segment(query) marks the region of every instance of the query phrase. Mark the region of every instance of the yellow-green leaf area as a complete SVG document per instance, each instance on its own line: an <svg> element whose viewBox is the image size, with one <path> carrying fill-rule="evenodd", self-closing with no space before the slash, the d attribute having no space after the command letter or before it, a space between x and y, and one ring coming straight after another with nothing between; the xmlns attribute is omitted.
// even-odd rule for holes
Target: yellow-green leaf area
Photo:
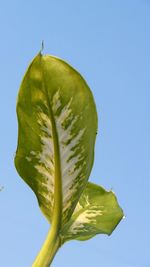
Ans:
<svg viewBox="0 0 150 267"><path fill-rule="evenodd" d="M62 238L63 242L73 239L82 240L86 240L93 237L97 234L106 234L110 235L123 217L123 212L118 203L114 193L111 191L109 192L100 186L96 185L92 183L88 183L83 193L69 222L65 226L62 232Z"/></svg>
<svg viewBox="0 0 150 267"><path fill-rule="evenodd" d="M59 223L63 225L68 221L72 214L82 192L85 187L90 174L93 163L94 155L94 147L97 129L97 114L95 105L92 94L87 84L80 74L67 63L60 59L49 55L42 55L40 52L31 63L27 70L21 85L19 92L17 104L18 126L19 130L18 139L18 145L15 160L15 164L18 172L23 179L32 189L36 194L41 210L50 222L52 221L52 216L59 216Z"/></svg>

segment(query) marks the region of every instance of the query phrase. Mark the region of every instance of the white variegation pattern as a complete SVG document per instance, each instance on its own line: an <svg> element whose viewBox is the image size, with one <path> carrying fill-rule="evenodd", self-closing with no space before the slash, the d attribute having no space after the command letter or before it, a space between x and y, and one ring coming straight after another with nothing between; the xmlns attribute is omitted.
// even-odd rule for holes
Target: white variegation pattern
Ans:
<svg viewBox="0 0 150 267"><path fill-rule="evenodd" d="M63 108L61 102L60 91L58 90L53 97L52 102L52 109L54 114L56 125L58 135L60 152L61 162L62 183L63 201L63 213L64 217L67 216L67 212L72 203L72 199L82 183L81 182L84 178L83 168L85 168L86 162L84 159L84 148L80 141L83 137L86 128L81 129L77 132L75 128L77 120L79 120L79 115L74 116L71 108L72 98L70 100L67 105L66 104Z"/></svg>
<svg viewBox="0 0 150 267"><path fill-rule="evenodd" d="M97 221L97 217L103 215L103 212L104 206L92 205L89 203L88 196L86 196L85 200L85 204L83 208L79 201L74 212L74 217L76 218L73 222L68 230L68 235L74 235L79 234L82 232L87 232L88 230L86 227L86 225L96 225Z"/></svg>
<svg viewBox="0 0 150 267"><path fill-rule="evenodd" d="M59 146L61 170L63 205L63 214L64 220L68 213L68 209L72 206L73 199L80 186L82 186L82 182L85 177L83 170L86 166L86 162L84 158L84 152L85 150L83 145L81 145L81 141L84 135L85 128L81 129L78 132L76 129L76 123L79 119L79 115L74 116L71 107L72 99L65 105L63 106L61 101L60 90L58 90L53 96L51 101L52 115L55 121ZM29 156L26 157L27 161L29 162L36 158L35 168L43 178L41 184L46 190L46 193L41 191L42 196L50 203L51 209L53 205L54 193L55 162L54 161L54 148L52 132L52 125L50 117L41 110L39 110L38 115L38 122L41 132L40 138L41 144L41 151L31 151ZM45 109L48 109L47 105Z"/></svg>
<svg viewBox="0 0 150 267"><path fill-rule="evenodd" d="M102 211L101 210L97 210L97 206L93 206L89 209L87 209L82 212L77 218L71 226L68 232L68 233L72 234L76 234L82 232L87 231L87 229L85 227L86 224L90 224L94 225L95 224L96 226L96 218L97 216L101 216L102 215Z"/></svg>
<svg viewBox="0 0 150 267"><path fill-rule="evenodd" d="M34 166L42 178L38 180L41 189L40 193L43 198L44 196L45 202L45 206L47 202L48 203L47 205L50 209L51 213L52 212L54 199L54 153L54 147L52 137L52 126L49 117L40 110L38 114L38 119L37 121L41 130L40 140L41 142L41 151L31 151L29 156L25 157L29 162L33 160L34 159L36 159L36 163Z"/></svg>

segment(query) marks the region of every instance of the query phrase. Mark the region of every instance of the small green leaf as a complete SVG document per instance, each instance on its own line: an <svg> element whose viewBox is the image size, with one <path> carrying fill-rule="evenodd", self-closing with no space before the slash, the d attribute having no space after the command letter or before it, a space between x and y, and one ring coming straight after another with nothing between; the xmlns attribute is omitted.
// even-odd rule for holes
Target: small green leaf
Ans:
<svg viewBox="0 0 150 267"><path fill-rule="evenodd" d="M88 183L83 193L69 222L65 226L62 232L62 237L63 243L71 239L84 240L91 238L97 234L106 234L110 235L115 228L123 217L123 212L119 205L115 196L112 191L109 192L99 186L92 183Z"/></svg>

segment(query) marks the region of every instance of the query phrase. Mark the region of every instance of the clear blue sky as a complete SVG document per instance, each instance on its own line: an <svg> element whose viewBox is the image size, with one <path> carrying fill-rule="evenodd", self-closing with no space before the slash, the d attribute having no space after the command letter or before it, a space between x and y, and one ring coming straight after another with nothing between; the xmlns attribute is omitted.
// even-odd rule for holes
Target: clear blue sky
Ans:
<svg viewBox="0 0 150 267"><path fill-rule="evenodd" d="M0 194L0 267L30 267L46 235L49 226L39 209L34 195L30 189L17 174L13 162L17 141L17 123L15 110L17 93L24 73L29 63L41 47L41 40L45 41L45 52L63 58L80 71L87 81L93 92L96 101L99 118L99 128L96 145L95 162L90 179L95 182L115 191L126 217L110 237L100 235L86 242L73 241L66 244L58 253L53 263L52 267L150 267L150 253L149 249L150 243L150 162L150 1L146 0L104 1L98 0L78 0L74 1L64 0L43 0L9 1L1 1L0 14L0 49L1 53L0 68L0 119L1 123L0 140L0 185L5 187Z"/></svg>

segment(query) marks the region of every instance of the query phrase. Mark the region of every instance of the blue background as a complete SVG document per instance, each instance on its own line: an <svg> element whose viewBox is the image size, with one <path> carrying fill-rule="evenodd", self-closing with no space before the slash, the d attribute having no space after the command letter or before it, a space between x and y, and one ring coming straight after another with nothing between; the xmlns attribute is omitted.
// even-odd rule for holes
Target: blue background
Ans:
<svg viewBox="0 0 150 267"><path fill-rule="evenodd" d="M41 47L41 41L45 40L45 48L44 53L49 53L62 58L70 63L84 76L92 90L96 101L99 118L99 128L96 145L95 160L90 179L95 182L104 186L108 189L112 188L116 194L120 204L124 210L126 217L110 237L100 235L86 242L71 241L65 244L58 253L53 263L52 267L150 267L150 252L149 248L150 240L150 137L150 1L146 0L104 1L98 0L78 0L74 1L64 0L42 0L10 1L1 1L0 14L0 137L0 186L5 187L0 194L0 267L30 267L44 240L49 226L39 209L35 196L27 185L19 177L15 169L13 161L17 143L17 122L15 109L18 90L25 71L29 63Z"/></svg>

